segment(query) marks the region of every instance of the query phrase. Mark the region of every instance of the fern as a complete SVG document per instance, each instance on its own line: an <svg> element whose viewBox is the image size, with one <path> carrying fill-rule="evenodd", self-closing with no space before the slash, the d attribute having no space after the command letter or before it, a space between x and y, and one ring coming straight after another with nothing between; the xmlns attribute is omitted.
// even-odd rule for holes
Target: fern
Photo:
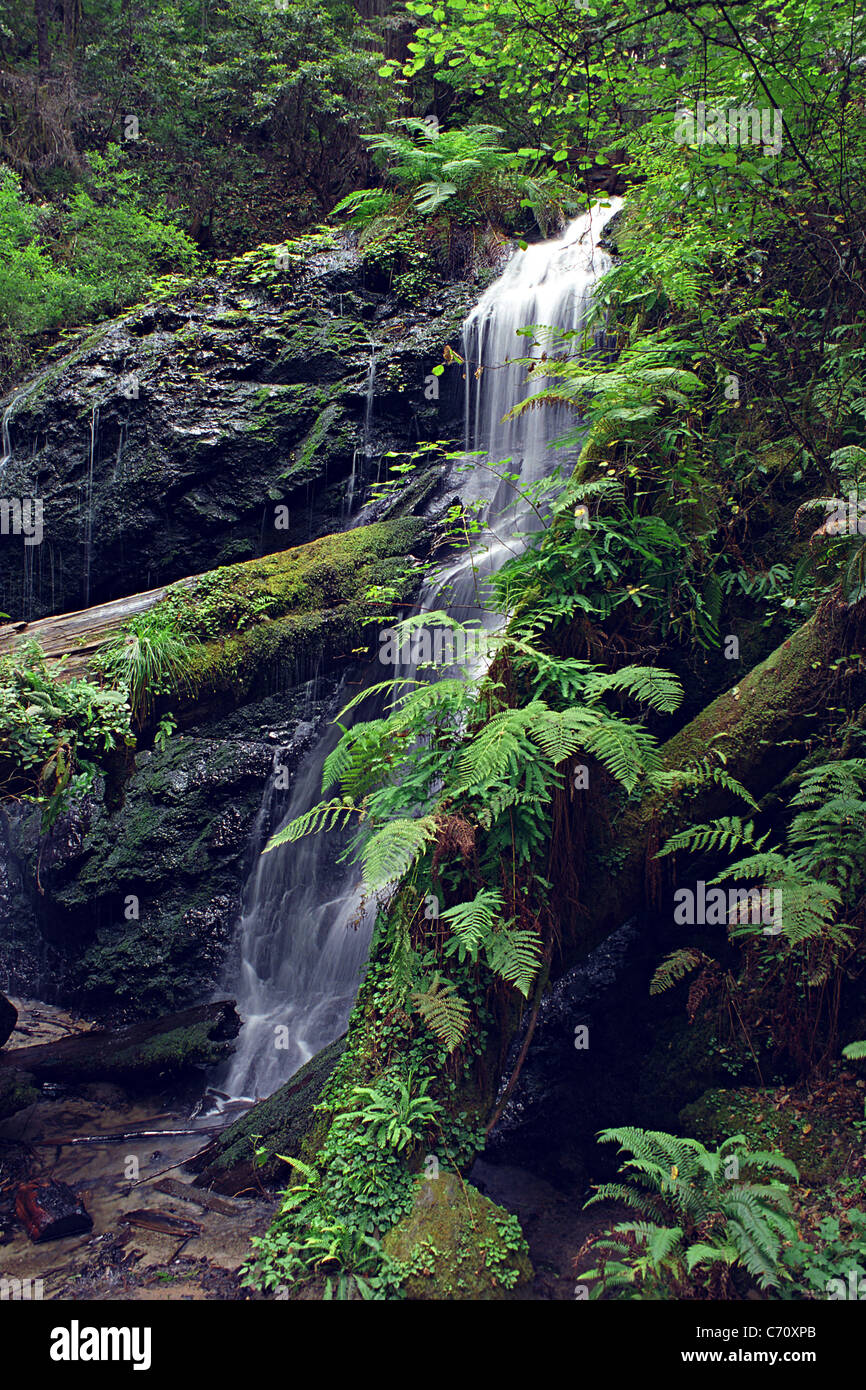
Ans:
<svg viewBox="0 0 866 1390"><path fill-rule="evenodd" d="M469 1007L458 993L451 982L442 980L436 973L425 990L414 990L411 999L420 1015L447 1052L452 1052L465 1038L471 1017Z"/></svg>
<svg viewBox="0 0 866 1390"><path fill-rule="evenodd" d="M367 840L362 853L362 864L365 883L371 890L379 889L400 879L414 864L436 832L436 823L433 817L425 816L416 820L400 819L388 822L378 830Z"/></svg>
<svg viewBox="0 0 866 1390"><path fill-rule="evenodd" d="M442 912L440 920L448 923L453 931L454 939L453 947L461 961L467 957L474 962L478 959L479 949L494 931L497 919L501 916L503 904L502 894L495 890L481 890L471 902L458 904Z"/></svg>
<svg viewBox="0 0 866 1390"><path fill-rule="evenodd" d="M656 969L650 983L649 994L656 995L665 992L688 973L702 965L710 964L710 958L697 948L685 948L673 952L662 961Z"/></svg>
<svg viewBox="0 0 866 1390"><path fill-rule="evenodd" d="M267 853L278 847L295 841L307 835L344 827L352 814L358 814L360 808L348 805L339 799L317 805L289 823L270 838L263 852Z"/></svg>
<svg viewBox="0 0 866 1390"><path fill-rule="evenodd" d="M720 818L712 822L688 827L669 838L655 856L660 858L679 851L687 851L691 853L730 853L749 845L759 850L769 837L768 833L758 838L753 821L744 822L740 817L732 816Z"/></svg>
<svg viewBox="0 0 866 1390"><path fill-rule="evenodd" d="M610 690L620 691L657 712L672 713L679 707L682 699L682 687L678 678L668 671L633 665L620 668L617 672L603 674L595 671L587 678L586 693L589 698L594 698Z"/></svg>
<svg viewBox="0 0 866 1390"><path fill-rule="evenodd" d="M542 958L543 945L538 933L531 929L512 928L502 925L488 936L484 947L490 968L505 981L513 985L524 997L528 998Z"/></svg>
<svg viewBox="0 0 866 1390"><path fill-rule="evenodd" d="M621 1154L630 1154L619 1167L630 1181L602 1184L585 1205L614 1200L636 1209L644 1220L618 1223L611 1236L591 1242L595 1248L617 1258L592 1272L604 1289L632 1284L651 1293L669 1288L676 1294L686 1277L711 1280L733 1265L741 1265L762 1289L779 1287L781 1246L797 1236L786 1183L777 1177L755 1183L740 1172L752 1168L762 1177L768 1170L798 1181L797 1167L782 1155L747 1151L743 1135L731 1136L714 1152L695 1141L656 1131L623 1128L602 1131L599 1141L619 1143Z"/></svg>

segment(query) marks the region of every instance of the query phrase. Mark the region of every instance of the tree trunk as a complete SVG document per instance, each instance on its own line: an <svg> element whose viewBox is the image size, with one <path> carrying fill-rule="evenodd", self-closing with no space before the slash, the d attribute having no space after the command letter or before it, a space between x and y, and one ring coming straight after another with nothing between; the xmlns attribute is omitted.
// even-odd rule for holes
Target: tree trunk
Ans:
<svg viewBox="0 0 866 1390"><path fill-rule="evenodd" d="M34 0L34 10L37 38L38 70L38 78L40 85L45 82L50 74L51 64L51 54L48 36L48 24L50 0Z"/></svg>
<svg viewBox="0 0 866 1390"><path fill-rule="evenodd" d="M828 603L732 689L719 696L661 748L667 770L684 769L708 757L745 786L757 802L771 791L802 759L807 741L824 733L828 706L856 706L866 698L866 673L857 659L843 676L833 664L857 648L861 615L840 602ZM628 804L606 824L597 816L586 827L585 871L557 973L561 973L643 906L659 873L652 856L666 838L687 826L746 809L744 803L712 781L688 798L675 789L644 797L639 804ZM620 862L615 869L604 856L617 849Z"/></svg>

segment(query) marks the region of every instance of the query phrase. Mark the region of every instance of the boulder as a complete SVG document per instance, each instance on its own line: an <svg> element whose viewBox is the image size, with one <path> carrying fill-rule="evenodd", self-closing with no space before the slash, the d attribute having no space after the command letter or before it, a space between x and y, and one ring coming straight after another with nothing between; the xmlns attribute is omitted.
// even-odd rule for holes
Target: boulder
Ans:
<svg viewBox="0 0 866 1390"><path fill-rule="evenodd" d="M405 1295L411 1300L440 1301L512 1299L528 1286L533 1276L525 1240L516 1218L488 1199L456 1174L441 1170L436 1177L418 1176L411 1211L385 1235L383 1250L403 1269Z"/></svg>

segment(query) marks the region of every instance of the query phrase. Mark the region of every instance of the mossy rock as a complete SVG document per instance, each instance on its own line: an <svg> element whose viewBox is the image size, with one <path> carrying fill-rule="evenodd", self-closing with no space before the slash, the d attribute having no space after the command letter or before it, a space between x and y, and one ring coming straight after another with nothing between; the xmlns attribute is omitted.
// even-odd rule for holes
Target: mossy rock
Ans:
<svg viewBox="0 0 866 1390"><path fill-rule="evenodd" d="M383 1251L404 1270L404 1289L408 1299L429 1301L496 1300L514 1297L514 1290L527 1287L533 1276L526 1243L516 1218L450 1172L441 1171L436 1179L418 1176L411 1211L384 1236Z"/></svg>
<svg viewBox="0 0 866 1390"><path fill-rule="evenodd" d="M682 1109L679 1119L679 1129L708 1145L717 1145L730 1135L743 1133L751 1149L780 1152L797 1165L801 1183L811 1186L831 1184L847 1170L852 1148L860 1152L861 1144L856 1131L840 1117L827 1112L819 1103L810 1105L790 1100L780 1105L777 1092L766 1088L741 1087L734 1089L709 1088L697 1100Z"/></svg>
<svg viewBox="0 0 866 1390"><path fill-rule="evenodd" d="M299 1156L312 1122L312 1111L345 1048L345 1036L318 1052L283 1086L271 1096L255 1105L228 1127L204 1150L197 1156L192 1166L199 1172L196 1185L210 1187L230 1195L251 1189L286 1185L291 1177L291 1168L281 1161L279 1155ZM265 1164L256 1168L253 1159L254 1149L262 1145L271 1155Z"/></svg>

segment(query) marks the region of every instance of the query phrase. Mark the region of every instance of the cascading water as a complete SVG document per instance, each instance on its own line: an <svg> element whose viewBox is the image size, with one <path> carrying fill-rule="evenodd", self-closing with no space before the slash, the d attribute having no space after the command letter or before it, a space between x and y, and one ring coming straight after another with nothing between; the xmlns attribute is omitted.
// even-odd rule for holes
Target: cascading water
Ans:
<svg viewBox="0 0 866 1390"><path fill-rule="evenodd" d="M2 456L0 456L0 476L4 473L8 464L12 458L12 449L10 431L10 422L17 398L3 410L0 426L0 446L2 446Z"/></svg>
<svg viewBox="0 0 866 1390"><path fill-rule="evenodd" d="M213 1084L235 1097L268 1096L314 1054L344 1031L368 954L374 911L362 898L357 868L337 862L344 843L338 836L318 834L259 857L245 888L241 921L239 974L227 984L245 1021L233 1059ZM517 330L537 324L577 331L586 318L595 281L609 268L609 257L596 245L602 228L618 209L618 199L571 222L562 238L515 251L499 279L486 291L464 325L467 447L486 450L489 464L511 459L506 471L519 475L518 488L524 489L550 473L558 460L550 446L563 431L563 420L552 409L535 410L503 424L503 415L532 389L517 358L527 356L527 343ZM477 545L431 575L421 595L420 610L446 609L460 621L479 617L490 627L497 619L484 611L478 585L523 546L539 521L529 501L479 462L466 470L460 492L464 505L478 510L484 529ZM278 817L278 792L285 779L277 760L257 824L260 837L306 811L320 798L322 767L342 732L333 726L309 753L296 774L284 813ZM366 427L368 435L375 366L371 359Z"/></svg>
<svg viewBox="0 0 866 1390"><path fill-rule="evenodd" d="M18 405L24 401L32 385L25 390L15 395L3 410L0 419L0 447L2 451L0 455L0 478L4 475L13 458L14 451L11 436L11 422ZM43 379L40 377L34 385Z"/></svg>
<svg viewBox="0 0 866 1390"><path fill-rule="evenodd" d="M85 502L85 542L84 547L85 589L84 607L89 606L90 598L93 531L94 487L94 466L99 434L100 408L98 404L94 404L91 413L89 458Z"/></svg>
<svg viewBox="0 0 866 1390"><path fill-rule="evenodd" d="M375 352L371 352L368 365L365 393L365 404L363 424L362 445L360 450L356 449L353 454L351 475L348 482L344 506L344 518L351 518L354 509L358 480L358 465L361 460L361 484L365 482L369 461L373 456L372 426L376 368Z"/></svg>

